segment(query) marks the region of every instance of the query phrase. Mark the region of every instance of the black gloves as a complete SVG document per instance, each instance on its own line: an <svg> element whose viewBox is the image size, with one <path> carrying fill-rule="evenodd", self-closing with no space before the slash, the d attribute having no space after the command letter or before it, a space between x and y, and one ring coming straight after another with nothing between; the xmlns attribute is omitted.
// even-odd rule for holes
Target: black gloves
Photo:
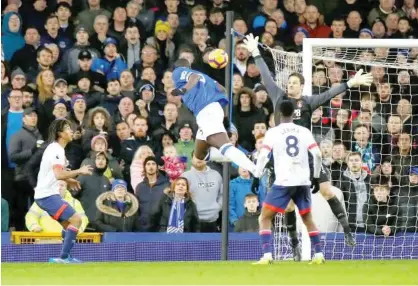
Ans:
<svg viewBox="0 0 418 286"><path fill-rule="evenodd" d="M312 192L313 194L317 193L320 189L319 179L315 178L312 178L311 183L312 181L311 189L312 187Z"/></svg>
<svg viewBox="0 0 418 286"><path fill-rule="evenodd" d="M178 88L176 89L175 89L171 92L173 96L180 96L184 95L187 91L187 89L185 88Z"/></svg>

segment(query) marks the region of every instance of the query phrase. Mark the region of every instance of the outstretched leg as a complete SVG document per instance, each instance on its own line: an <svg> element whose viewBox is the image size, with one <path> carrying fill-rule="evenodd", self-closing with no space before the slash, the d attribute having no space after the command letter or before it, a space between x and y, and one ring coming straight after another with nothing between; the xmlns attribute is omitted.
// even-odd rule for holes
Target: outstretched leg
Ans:
<svg viewBox="0 0 418 286"><path fill-rule="evenodd" d="M236 164L240 167L253 173L255 170L255 166L253 162L241 151L230 143L227 133L219 133L208 136L206 141L209 145L219 149L222 155L226 157Z"/></svg>

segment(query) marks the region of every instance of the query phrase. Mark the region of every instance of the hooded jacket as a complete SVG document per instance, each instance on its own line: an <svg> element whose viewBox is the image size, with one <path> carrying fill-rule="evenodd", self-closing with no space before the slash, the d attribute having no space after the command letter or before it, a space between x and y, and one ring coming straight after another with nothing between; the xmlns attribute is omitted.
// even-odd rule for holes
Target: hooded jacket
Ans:
<svg viewBox="0 0 418 286"><path fill-rule="evenodd" d="M102 173L95 169L92 175L84 175L79 177L78 180L81 186L81 190L74 194L75 197L79 198L80 201L90 222L94 222L95 221L97 209L96 204L96 200L98 196L110 190L111 185L108 179ZM95 225L92 226L95 227Z"/></svg>
<svg viewBox="0 0 418 286"><path fill-rule="evenodd" d="M165 191L158 204L154 206L154 207L150 216L151 228L152 231L163 232L167 232L167 227L169 223L170 216L173 200L173 194ZM184 232L199 232L200 226L197 210L195 203L189 198L185 198L184 202L184 206L185 210L183 221L184 221Z"/></svg>
<svg viewBox="0 0 418 286"><path fill-rule="evenodd" d="M156 183L153 185L151 187L147 178L136 187L135 193L138 200L139 206L139 222L141 231L149 231L150 227L150 217L152 210L156 204L158 204L160 200L164 193L164 190L169 187L169 183L168 179L164 176L162 174L158 175Z"/></svg>
<svg viewBox="0 0 418 286"><path fill-rule="evenodd" d="M36 150L37 140L42 140L42 137L37 128L31 128L24 125L20 131L13 135L10 142L9 151L9 157L12 162L16 164L15 173L15 180L17 181L26 180L26 175L24 171L25 164L27 163L33 154Z"/></svg>
<svg viewBox="0 0 418 286"><path fill-rule="evenodd" d="M237 178L230 181L230 189L229 212L229 224L234 225L237 220L244 215L245 211L244 203L246 195L252 193L251 189L252 183L252 179L245 179L241 177L237 177Z"/></svg>
<svg viewBox="0 0 418 286"><path fill-rule="evenodd" d="M102 194L96 199L96 205L98 210L96 214L95 220L96 230L106 232L134 232L139 230L138 209L139 205L137 200L134 195L127 193L123 202L124 208L122 211L118 207L116 198L114 192L110 191Z"/></svg>
<svg viewBox="0 0 418 286"><path fill-rule="evenodd" d="M29 231L33 231L34 228L38 226L42 229L42 232L61 232L62 226L59 222L55 220L45 211L38 206L36 202L34 202L25 217L26 226ZM67 190L64 196L64 200L69 203L69 205L73 207L77 214L80 214L82 218L82 222L79 228L79 233L83 233L89 222L89 221L80 202L76 199L72 197L70 192Z"/></svg>
<svg viewBox="0 0 418 286"><path fill-rule="evenodd" d="M14 53L18 50L24 47L25 43L24 37L22 35L22 20L19 14L14 12L10 12L3 15L2 28L2 47L4 55L4 59L7 61L10 61ZM18 32L11 32L9 28L9 21L11 16L16 15L20 18L20 26Z"/></svg>

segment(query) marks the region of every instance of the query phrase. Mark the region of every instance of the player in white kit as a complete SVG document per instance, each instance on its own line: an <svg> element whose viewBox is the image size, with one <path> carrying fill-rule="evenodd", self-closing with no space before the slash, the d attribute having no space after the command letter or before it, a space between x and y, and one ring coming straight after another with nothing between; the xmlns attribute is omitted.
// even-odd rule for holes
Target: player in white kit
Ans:
<svg viewBox="0 0 418 286"><path fill-rule="evenodd" d="M272 152L274 160L275 180L272 189L266 196L259 219L260 234L260 238L262 246L263 256L256 264L270 264L273 260L271 246L271 236L272 220L277 212L284 214L287 206L291 200L296 204L303 221L307 228L315 253L311 263L321 264L325 261L320 242L319 232L313 221L311 213L311 186L309 160L308 152L312 153L314 161L314 170L313 175L315 180L319 179L322 164L321 159L321 153L317 144L313 137L312 133L306 128L293 123L293 117L294 109L293 104L289 101L283 101L280 106L280 113L281 117L279 126L269 129L266 134L263 143L257 162L255 176L260 177L269 159L269 153Z"/></svg>
<svg viewBox="0 0 418 286"><path fill-rule="evenodd" d="M81 261L70 257L70 252L75 242L78 230L81 224L81 216L60 196L58 184L58 180L65 180L69 189L80 189L79 182L74 179L77 175L91 175L92 168L89 166L84 166L77 170L72 171L66 170L67 161L65 155L65 146L72 141L73 133L70 122L64 119L57 119L52 124L50 128L49 141L50 143L44 152L40 166L34 197L38 206L45 211L54 219L61 223L63 227L62 235L64 240L61 254L59 258L52 258L48 261L52 263L80 263Z"/></svg>

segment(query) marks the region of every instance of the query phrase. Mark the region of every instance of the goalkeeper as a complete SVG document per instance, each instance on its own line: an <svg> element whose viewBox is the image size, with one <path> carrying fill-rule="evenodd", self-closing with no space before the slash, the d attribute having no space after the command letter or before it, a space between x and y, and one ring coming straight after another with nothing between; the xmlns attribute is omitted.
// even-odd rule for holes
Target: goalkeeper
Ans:
<svg viewBox="0 0 418 286"><path fill-rule="evenodd" d="M339 94L350 88L362 85L370 86L372 82L372 74L363 74L363 70L359 70L352 79L347 82L334 87L323 93L313 96L302 96L304 81L304 77L298 73L293 73L289 76L287 86L287 94L276 84L265 62L261 56L258 47L258 38L250 34L243 40L248 50L254 58L269 96L272 101L275 110L279 110L279 107L283 100L290 100L294 106L294 123L305 127L311 130L311 122L312 112ZM336 197L331 188L329 171L323 166L319 180L313 180L314 189L314 193L319 191L329 204L332 211L341 224L344 230L345 243L350 246L354 246L356 244L354 236L351 232L346 214L342 204ZM301 261L301 252L296 227L296 216L293 203L288 209L286 216L287 227L291 238L293 251L294 261ZM280 115L276 112L275 117L276 127L279 123Z"/></svg>

